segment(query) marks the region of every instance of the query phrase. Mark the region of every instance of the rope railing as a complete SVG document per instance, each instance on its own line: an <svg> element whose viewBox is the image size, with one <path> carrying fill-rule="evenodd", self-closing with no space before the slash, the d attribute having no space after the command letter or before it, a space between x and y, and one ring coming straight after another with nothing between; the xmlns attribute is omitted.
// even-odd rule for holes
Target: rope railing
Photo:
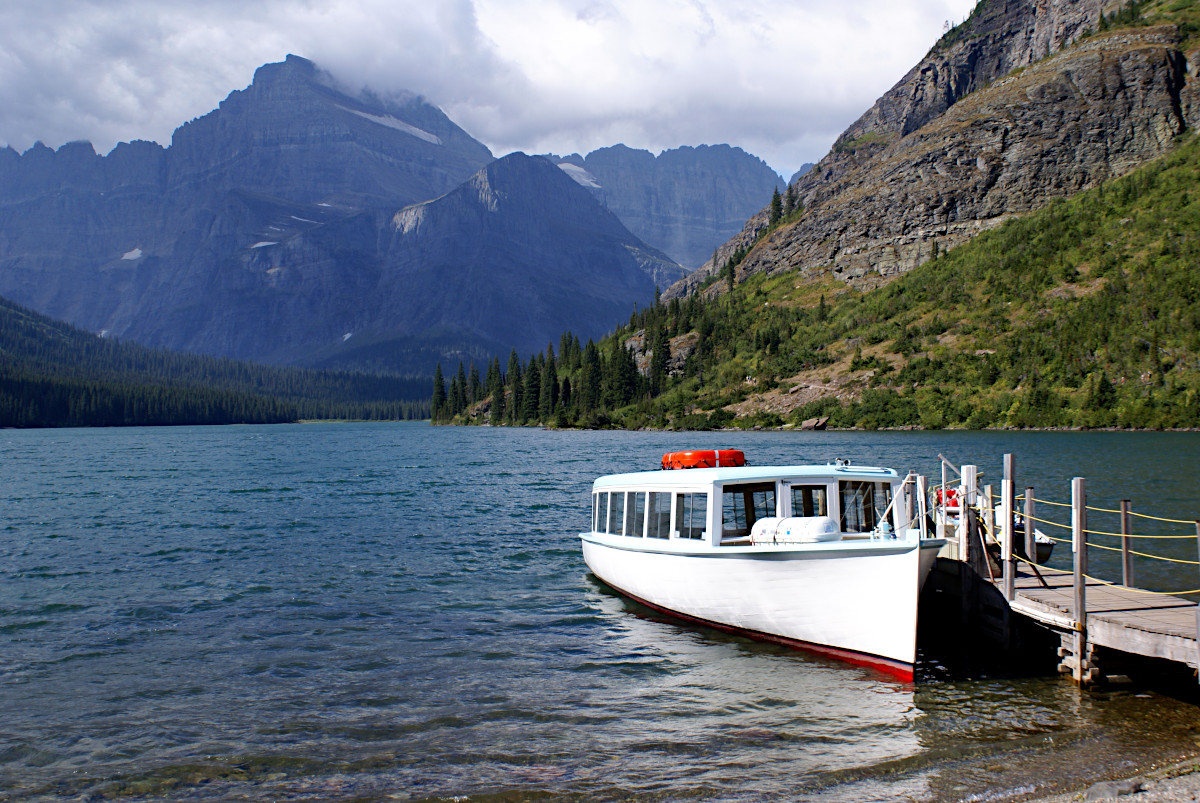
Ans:
<svg viewBox="0 0 1200 803"><path fill-rule="evenodd" d="M1124 533L1118 533L1099 530L1087 529L1083 531L1092 535L1108 536L1117 538L1160 539L1195 539L1196 535L1159 535ZM1060 523L1031 516L1030 519L1044 525L1056 527L1064 529L1071 529L1070 525ZM1042 500L1035 500L1040 503ZM1094 510L1092 507L1087 509Z"/></svg>
<svg viewBox="0 0 1200 803"><path fill-rule="evenodd" d="M1135 593L1158 596L1174 596L1194 594L1200 594L1200 588L1180 591L1153 591L1124 585L1085 574L1085 578L1094 582L1107 586L1126 590ZM1040 570L1052 572L1058 574L1071 575L1071 571L1034 563L1019 555L1012 556L1019 562L1035 567Z"/></svg>
<svg viewBox="0 0 1200 803"><path fill-rule="evenodd" d="M1137 556L1143 558L1190 566L1200 566L1200 560L1190 560L1157 555L1123 547L1111 546L1089 541L1088 547ZM1167 534L1159 535L1111 532L1102 530L1083 529L1084 534L1116 538L1163 540L1176 539L1197 539L1195 534ZM1099 507L1085 506L1088 511L1120 515L1124 513L1144 519L1175 524L1194 524L1196 521L1180 520ZM1084 575L1090 580L1101 584L1124 588L1139 593L1163 595L1200 593L1200 589L1174 592L1154 592L1108 581L1088 575ZM1073 531L1072 525L1032 516L1020 515L1043 526ZM1072 508L1071 504L1032 497L1033 503L1055 507ZM981 495L977 503L963 506L983 515L988 509ZM1041 535L1057 543L1072 544L1074 538L1061 538L1039 531ZM1014 555L1018 561L1033 565L1027 558ZM1063 570L1042 566L1051 571L1071 574ZM1025 501L1025 495L1014 496L1014 501Z"/></svg>
<svg viewBox="0 0 1200 803"><path fill-rule="evenodd" d="M1182 564L1200 566L1200 561L1179 559L1145 553L1134 550L1128 550L1130 554L1137 555L1146 558ZM1091 548L1096 548L1109 551L1122 552L1121 548L1089 542L1088 545Z"/></svg>
<svg viewBox="0 0 1200 803"><path fill-rule="evenodd" d="M1138 513L1131 510L1125 511L1090 506L1086 506L1086 510L1119 515L1126 511L1130 516L1167 523L1191 525L1195 523L1195 520L1182 520L1160 517L1147 514ZM1073 506L1071 504L1039 499L1034 496L1034 501L1039 504L1043 504L1060 507L1069 508ZM1147 536L1150 537L1193 537L1189 536Z"/></svg>

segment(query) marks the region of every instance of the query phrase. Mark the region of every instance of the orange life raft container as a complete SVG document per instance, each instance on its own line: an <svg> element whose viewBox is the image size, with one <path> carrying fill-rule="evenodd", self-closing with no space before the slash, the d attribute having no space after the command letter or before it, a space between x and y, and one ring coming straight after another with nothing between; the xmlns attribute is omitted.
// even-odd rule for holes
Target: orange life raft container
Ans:
<svg viewBox="0 0 1200 803"><path fill-rule="evenodd" d="M694 450L667 453L663 455L661 467L669 470L678 469L745 466L744 453L740 450Z"/></svg>

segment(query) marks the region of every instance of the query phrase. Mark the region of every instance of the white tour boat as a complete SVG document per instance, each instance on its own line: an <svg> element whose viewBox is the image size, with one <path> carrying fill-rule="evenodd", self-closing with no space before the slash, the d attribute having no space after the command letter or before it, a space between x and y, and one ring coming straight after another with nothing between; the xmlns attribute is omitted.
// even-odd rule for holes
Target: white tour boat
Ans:
<svg viewBox="0 0 1200 803"><path fill-rule="evenodd" d="M759 639L822 652L911 680L915 658L918 595L944 539L929 536L924 478L900 476L892 469L850 465L847 460L828 465L747 467L740 451L729 450L665 454L662 470L604 476L593 482L591 531L581 534L584 559L594 575L623 595L656 609L688 620Z"/></svg>

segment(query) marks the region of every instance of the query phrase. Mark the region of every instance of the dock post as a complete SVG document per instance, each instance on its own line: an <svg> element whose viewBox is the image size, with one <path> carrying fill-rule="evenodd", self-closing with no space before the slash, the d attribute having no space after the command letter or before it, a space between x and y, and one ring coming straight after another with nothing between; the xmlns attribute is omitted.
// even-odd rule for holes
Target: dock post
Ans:
<svg viewBox="0 0 1200 803"><path fill-rule="evenodd" d="M1086 495L1085 478L1075 477L1072 481L1072 530L1074 605L1073 617L1075 621L1075 632L1073 636L1073 653L1072 674L1075 681L1080 684L1085 684L1091 681L1090 663L1088 655L1086 592L1087 555L1086 528Z"/></svg>
<svg viewBox="0 0 1200 803"><path fill-rule="evenodd" d="M1196 623L1198 658L1200 658L1200 604L1198 604L1196 610ZM1195 524L1197 533L1198 545L1198 555L1200 555L1200 520L1195 520ZM1198 660L1198 682L1200 682L1200 660Z"/></svg>
<svg viewBox="0 0 1200 803"><path fill-rule="evenodd" d="M1001 554L1005 600L1012 602L1015 596L1015 571L1013 513L1014 497L1014 462L1012 454L1005 454L1003 458L1003 477L1001 489Z"/></svg>
<svg viewBox="0 0 1200 803"><path fill-rule="evenodd" d="M1024 536L1027 559L1033 564L1037 563L1034 519L1035 511L1034 488L1028 486L1025 490L1024 511Z"/></svg>
<svg viewBox="0 0 1200 803"><path fill-rule="evenodd" d="M927 507L928 503L927 482L927 478L923 475L917 475L916 480L916 514L918 517L918 525L922 539L930 537L928 530L928 514Z"/></svg>
<svg viewBox="0 0 1200 803"><path fill-rule="evenodd" d="M983 514L981 517L988 538L995 541L999 545L999 540L995 524L995 502L992 485L988 484L984 486L983 499Z"/></svg>
<svg viewBox="0 0 1200 803"><path fill-rule="evenodd" d="M1120 501L1121 529L1122 536L1121 543L1122 565L1122 584L1127 587L1132 587L1134 580L1134 574L1132 556L1130 549L1131 518L1130 507L1130 500L1125 499Z"/></svg>
<svg viewBox="0 0 1200 803"><path fill-rule="evenodd" d="M969 542L968 523L968 507L975 502L977 494L977 465L962 465L961 470L961 482L959 492L959 505L960 513L957 531L959 550L959 560L970 565L972 546Z"/></svg>
<svg viewBox="0 0 1200 803"><path fill-rule="evenodd" d="M935 499L935 507L941 507L940 514L936 516L936 537L941 538L946 538L946 528L945 524L947 517L945 508L946 504L947 484L945 460L941 460L941 484L938 488L937 494L940 494L940 505L938 504L939 500Z"/></svg>

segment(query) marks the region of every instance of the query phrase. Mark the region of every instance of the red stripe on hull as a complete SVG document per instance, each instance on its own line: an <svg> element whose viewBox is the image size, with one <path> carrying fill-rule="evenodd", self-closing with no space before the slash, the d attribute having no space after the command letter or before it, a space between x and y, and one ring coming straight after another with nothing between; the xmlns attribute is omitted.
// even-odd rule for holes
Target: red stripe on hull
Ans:
<svg viewBox="0 0 1200 803"><path fill-rule="evenodd" d="M891 678L905 682L914 682L914 669L912 665L892 659L803 641L764 632L741 628L685 614L650 602L603 581L620 594L636 602L668 616L733 634L747 637L755 640L773 643L799 650L830 656L854 665L871 668Z"/></svg>

